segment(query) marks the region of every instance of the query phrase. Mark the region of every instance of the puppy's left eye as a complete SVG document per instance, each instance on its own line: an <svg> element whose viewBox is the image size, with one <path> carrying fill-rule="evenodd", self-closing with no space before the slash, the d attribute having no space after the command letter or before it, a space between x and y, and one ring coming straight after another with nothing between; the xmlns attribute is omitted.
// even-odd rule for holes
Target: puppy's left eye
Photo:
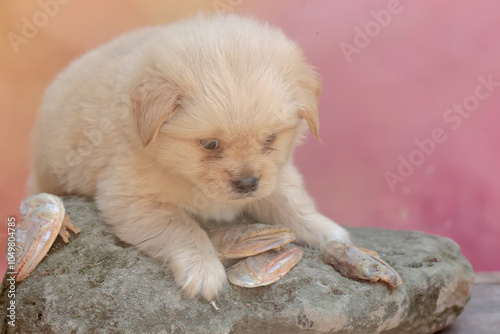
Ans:
<svg viewBox="0 0 500 334"><path fill-rule="evenodd" d="M219 143L217 139L202 139L201 141L200 139L200 144L204 149L209 150L214 150L218 148L219 148Z"/></svg>
<svg viewBox="0 0 500 334"><path fill-rule="evenodd" d="M275 135L277 134L272 133L274 134L269 135L266 140L265 142L266 144L270 144L274 142L277 136Z"/></svg>

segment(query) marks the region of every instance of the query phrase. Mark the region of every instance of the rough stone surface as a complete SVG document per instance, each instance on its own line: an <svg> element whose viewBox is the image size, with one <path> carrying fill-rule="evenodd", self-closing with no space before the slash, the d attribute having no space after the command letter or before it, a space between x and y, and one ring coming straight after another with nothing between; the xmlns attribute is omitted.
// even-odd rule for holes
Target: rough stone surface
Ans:
<svg viewBox="0 0 500 334"><path fill-rule="evenodd" d="M187 299L175 284L170 273L153 260L116 239L101 220L92 202L81 198L64 198L71 220L83 231L66 245L58 239L49 253L36 270L24 281L17 285L16 333L286 333L433 333L452 323L461 312L470 297L474 276L470 263L461 256L459 247L449 239L411 231L396 231L368 228L350 228L354 240L357 245L376 251L401 274L405 285L393 290L380 283L369 283L344 278L330 266L323 263L317 251L305 248L304 257L290 273L274 285L252 289L228 286L226 293L215 300L218 310L202 299ZM4 311L7 300L5 279L0 308ZM2 320L3 329L12 332L12 328Z"/></svg>

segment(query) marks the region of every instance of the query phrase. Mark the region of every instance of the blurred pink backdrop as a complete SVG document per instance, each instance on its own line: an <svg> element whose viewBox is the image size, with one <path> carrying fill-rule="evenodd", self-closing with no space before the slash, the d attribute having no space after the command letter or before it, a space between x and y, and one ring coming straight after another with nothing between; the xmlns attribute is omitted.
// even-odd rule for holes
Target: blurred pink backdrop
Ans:
<svg viewBox="0 0 500 334"><path fill-rule="evenodd" d="M193 1L188 5L180 5L175 1L120 1L74 0L63 6L40 33L15 53L8 41L3 41L0 78L2 113L2 140L1 189L2 235L0 247L4 250L7 216L17 215L17 208L24 195L24 184L28 168L28 136L42 92L53 76L74 57L122 32L142 25L165 23L195 13L198 9L211 10L223 3L226 10L257 17L281 28L301 45L324 80L320 108L322 143L311 137L297 151L295 157L309 190L323 213L342 224L418 230L450 237L458 243L476 271L500 270L500 151L500 19L500 2L493 0L466 1L356 0L347 1L311 0L243 0ZM1 32L20 31L22 17L33 15L38 8L3 4L6 19ZM0 270L5 271L5 259Z"/></svg>

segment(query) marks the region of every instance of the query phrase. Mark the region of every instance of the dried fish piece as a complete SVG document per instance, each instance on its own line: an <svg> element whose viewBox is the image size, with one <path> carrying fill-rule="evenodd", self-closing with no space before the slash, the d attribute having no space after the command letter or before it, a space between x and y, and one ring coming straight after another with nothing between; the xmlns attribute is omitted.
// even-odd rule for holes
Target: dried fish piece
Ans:
<svg viewBox="0 0 500 334"><path fill-rule="evenodd" d="M75 233L80 233L79 229L71 223L66 213L62 200L57 196L45 193L41 193L29 197L24 200L20 206L21 220L16 227L16 281L19 282L26 278L37 266L42 260L48 252L58 235L67 243L69 240L69 234L66 229L68 228Z"/></svg>
<svg viewBox="0 0 500 334"><path fill-rule="evenodd" d="M228 271L228 278L231 283L240 286L250 288L269 285L276 282L284 276L298 263L302 256L303 250L296 247L288 247L278 251L273 250L244 259L232 266Z"/></svg>
<svg viewBox="0 0 500 334"><path fill-rule="evenodd" d="M322 250L323 258L325 262L330 264L341 274L349 278L354 278L368 280L372 282L381 281L385 282L393 287L397 287L403 284L403 280L397 272L391 266L381 259L379 255L375 252L349 244L332 240L327 243Z"/></svg>
<svg viewBox="0 0 500 334"><path fill-rule="evenodd" d="M238 259L262 253L271 249L275 249L285 245L295 240L295 235L291 229L285 226L276 225L272 226L261 224L252 224L248 225L243 225L208 232L214 247L218 250L220 259Z"/></svg>

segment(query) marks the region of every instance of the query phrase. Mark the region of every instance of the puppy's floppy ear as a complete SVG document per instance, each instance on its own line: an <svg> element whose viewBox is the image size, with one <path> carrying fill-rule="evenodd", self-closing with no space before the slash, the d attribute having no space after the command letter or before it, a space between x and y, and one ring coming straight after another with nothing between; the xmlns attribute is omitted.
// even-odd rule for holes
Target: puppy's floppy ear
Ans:
<svg viewBox="0 0 500 334"><path fill-rule="evenodd" d="M179 86L167 78L163 77L156 71L151 69L145 72L141 77L131 88L131 98L132 112L142 144L146 146L155 139L162 124L168 120L179 109L181 100L183 96L182 92Z"/></svg>
<svg viewBox="0 0 500 334"><path fill-rule="evenodd" d="M295 99L300 105L299 115L305 119L312 134L319 139L319 121L318 106L321 87L320 76L311 66L304 62L299 71L300 71L299 75L298 86L295 92Z"/></svg>

